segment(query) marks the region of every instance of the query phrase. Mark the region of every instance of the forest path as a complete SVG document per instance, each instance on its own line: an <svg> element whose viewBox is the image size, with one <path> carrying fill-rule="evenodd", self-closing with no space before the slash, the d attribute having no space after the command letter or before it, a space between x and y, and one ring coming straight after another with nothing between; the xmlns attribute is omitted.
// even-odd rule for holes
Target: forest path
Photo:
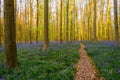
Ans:
<svg viewBox="0 0 120 80"><path fill-rule="evenodd" d="M79 50L80 54L80 58L77 65L77 70L75 78L75 80L103 80L105 79L101 77L97 77L96 75L97 73L97 69L96 69L92 60L87 54L86 50L85 49L85 45L81 43L80 44L81 48Z"/></svg>

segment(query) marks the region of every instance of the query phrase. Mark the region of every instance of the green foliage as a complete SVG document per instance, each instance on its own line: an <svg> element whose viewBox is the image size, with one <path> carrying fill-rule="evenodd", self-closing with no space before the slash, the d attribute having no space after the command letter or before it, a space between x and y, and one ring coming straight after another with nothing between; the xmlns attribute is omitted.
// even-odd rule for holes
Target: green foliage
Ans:
<svg viewBox="0 0 120 80"><path fill-rule="evenodd" d="M52 47L47 51L42 51L42 47L31 47L23 49L18 49L18 67L16 69L8 70L5 69L3 63L4 65L4 60L5 58L3 53L0 53L0 78L4 78L6 80L73 80L74 78L75 70L75 66L74 66L77 61L79 57L78 50L78 45L70 44L66 45L52 45Z"/></svg>
<svg viewBox="0 0 120 80"><path fill-rule="evenodd" d="M87 47L88 55L90 55L95 63L95 64L97 68L100 72L100 76L101 75L107 79L105 80L119 80L120 78L120 49L113 46L106 46L101 43L93 44L94 43L90 43L88 44L87 42Z"/></svg>

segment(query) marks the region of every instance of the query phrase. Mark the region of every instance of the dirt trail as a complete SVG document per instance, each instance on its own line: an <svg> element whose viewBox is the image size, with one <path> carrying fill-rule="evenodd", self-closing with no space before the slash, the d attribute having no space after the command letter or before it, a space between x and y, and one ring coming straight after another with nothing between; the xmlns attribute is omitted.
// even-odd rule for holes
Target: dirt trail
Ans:
<svg viewBox="0 0 120 80"><path fill-rule="evenodd" d="M77 65L77 70L75 78L75 80L104 80L104 78L100 77L96 77L97 71L94 65L93 66L93 61L92 60L87 54L85 49L85 45L81 43L80 45L81 47L79 50L80 54L80 58Z"/></svg>

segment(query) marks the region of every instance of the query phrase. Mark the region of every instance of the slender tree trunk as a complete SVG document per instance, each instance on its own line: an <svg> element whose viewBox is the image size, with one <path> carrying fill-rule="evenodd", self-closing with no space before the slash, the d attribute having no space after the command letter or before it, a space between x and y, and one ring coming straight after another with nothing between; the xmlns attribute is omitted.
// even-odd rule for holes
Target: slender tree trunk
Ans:
<svg viewBox="0 0 120 80"><path fill-rule="evenodd" d="M20 22L18 21L19 22L18 25L19 30L18 28L19 32L19 35L18 40L19 38L19 43L23 42L22 41L22 34L23 36L22 31L22 22L21 24L22 17L21 12L22 0L19 0L19 16Z"/></svg>
<svg viewBox="0 0 120 80"><path fill-rule="evenodd" d="M68 36L69 31L68 26L69 28L69 0L67 0L66 11L67 9L66 18L66 42L68 42L69 34Z"/></svg>
<svg viewBox="0 0 120 80"><path fill-rule="evenodd" d="M56 35L55 41L56 39L56 41L60 39L57 38L59 38L59 34L58 23L59 18L58 17L59 14L58 7L56 4L56 32L57 30Z"/></svg>
<svg viewBox="0 0 120 80"><path fill-rule="evenodd" d="M66 11L64 9L63 15L65 16L63 17L64 19L63 23L64 21L64 28L66 25L66 15L65 17ZM64 38L62 39L66 40L66 35L65 31L66 33L66 29L65 27L63 32L65 32L63 34ZM63 7L65 8L65 6Z"/></svg>
<svg viewBox="0 0 120 80"><path fill-rule="evenodd" d="M2 47L2 35L1 32L2 34L2 30L1 19L1 0L0 1L0 47Z"/></svg>
<svg viewBox="0 0 120 80"><path fill-rule="evenodd" d="M88 9L89 4L88 0L86 0L87 5L86 9L87 21L87 39L89 42L89 7Z"/></svg>
<svg viewBox="0 0 120 80"><path fill-rule="evenodd" d="M36 26L37 24L36 31L36 43L38 43L38 39L39 33L38 29L39 25L39 0L37 0L37 17Z"/></svg>
<svg viewBox="0 0 120 80"><path fill-rule="evenodd" d="M48 0L44 0L44 45L43 50L47 50L49 46L49 41L48 28Z"/></svg>
<svg viewBox="0 0 120 80"><path fill-rule="evenodd" d="M72 42L73 37L72 32L73 34L73 27L72 29L73 25L73 22L72 17L74 16L71 16L70 27L70 41ZM72 13L72 11L70 12ZM73 14L71 14L71 15L72 15Z"/></svg>
<svg viewBox="0 0 120 80"><path fill-rule="evenodd" d="M61 0L60 5L60 43L62 43L62 0Z"/></svg>
<svg viewBox="0 0 120 80"><path fill-rule="evenodd" d="M117 8L117 0L114 0L114 22L115 32L115 36L116 46L119 46L119 36L118 25L118 21Z"/></svg>
<svg viewBox="0 0 120 80"><path fill-rule="evenodd" d="M74 32L73 28L74 30L73 25L74 20L73 22L74 18L74 11L73 10L75 9L71 9L70 14L70 21L69 19L70 23L70 42L72 42L73 37L72 33ZM74 6L74 5L75 4L71 5Z"/></svg>
<svg viewBox="0 0 120 80"><path fill-rule="evenodd" d="M30 42L30 38L29 33L30 35L30 28L29 30L30 26L30 17L29 19L30 15L29 9L30 10L28 7L27 14L28 14L27 17L27 25L26 23L27 27L27 33L28 37L27 38L27 42Z"/></svg>
<svg viewBox="0 0 120 80"><path fill-rule="evenodd" d="M24 33L25 40L25 43L27 43L27 5L26 7L27 3L26 5L27 1L25 0L25 16L24 21L25 19L24 23L25 21L25 33L24 31L25 35Z"/></svg>
<svg viewBox="0 0 120 80"><path fill-rule="evenodd" d="M90 34L91 36L90 31L90 24L91 12L91 5L90 0L88 0L88 10L87 8L88 12L88 41L90 41Z"/></svg>
<svg viewBox="0 0 120 80"><path fill-rule="evenodd" d="M16 41L16 36L15 38L16 34L15 23L15 19L14 4L14 0L4 0L4 22L5 30L4 28L5 34L5 46L6 60L6 67L9 68L15 68L17 65L17 56Z"/></svg>
<svg viewBox="0 0 120 80"><path fill-rule="evenodd" d="M33 3L32 5L33 0L30 0L30 26L29 24L30 28L29 30L30 30L29 36L30 38L30 44L32 44L32 33L33 21L33 5L32 7Z"/></svg>
<svg viewBox="0 0 120 80"><path fill-rule="evenodd" d="M110 40L110 24L111 19L110 15L111 17L110 12L110 0L107 0L107 14L106 12L107 20L107 39Z"/></svg>
<svg viewBox="0 0 120 80"><path fill-rule="evenodd" d="M76 20L77 18L77 13L76 8L76 4L75 0L74 1L74 5L73 3L74 7L74 9L73 16L74 14L73 25L73 32L74 30L73 35L73 40L76 40L75 36L79 34L77 33L76 35L76 30L75 32L76 28L78 28L76 21L78 20Z"/></svg>
<svg viewBox="0 0 120 80"><path fill-rule="evenodd" d="M74 28L74 32L76 32L76 33L73 34L74 37L73 38L74 40L79 40L80 35L79 34L80 33L79 31L80 31L80 27L78 22L78 10L77 9L75 9L74 18L75 18L75 21L74 21L74 27L76 27ZM75 39L75 36L77 36L77 39ZM75 7L75 6L74 6ZM76 31L77 31L77 32Z"/></svg>
<svg viewBox="0 0 120 80"><path fill-rule="evenodd" d="M93 23L94 29L93 27L94 35L94 42L98 41L97 40L96 33L96 3L97 5L96 0L94 0L94 13L93 17L94 17Z"/></svg>

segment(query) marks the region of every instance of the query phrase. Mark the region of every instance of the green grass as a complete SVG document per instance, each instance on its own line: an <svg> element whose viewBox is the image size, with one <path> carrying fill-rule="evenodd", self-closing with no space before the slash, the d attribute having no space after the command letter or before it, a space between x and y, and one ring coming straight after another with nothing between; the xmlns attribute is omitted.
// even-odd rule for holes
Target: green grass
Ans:
<svg viewBox="0 0 120 80"><path fill-rule="evenodd" d="M107 46L97 43L99 44L90 43L86 43L87 47L88 55L90 55L95 63L96 66L100 73L101 74L97 76L101 76L105 77L106 80L120 80L120 48L117 48L113 46Z"/></svg>
<svg viewBox="0 0 120 80"><path fill-rule="evenodd" d="M74 65L76 64L79 57L78 48L79 48L79 44L70 44L68 45L63 45L59 46L53 45L52 44L53 48L51 48L47 51L42 51L42 47L30 47L26 49L18 49L18 67L16 69L8 70L4 68L5 60L5 56L3 52L1 53L0 54L0 78L3 78L5 80L72 80L74 79L74 75L76 70Z"/></svg>

